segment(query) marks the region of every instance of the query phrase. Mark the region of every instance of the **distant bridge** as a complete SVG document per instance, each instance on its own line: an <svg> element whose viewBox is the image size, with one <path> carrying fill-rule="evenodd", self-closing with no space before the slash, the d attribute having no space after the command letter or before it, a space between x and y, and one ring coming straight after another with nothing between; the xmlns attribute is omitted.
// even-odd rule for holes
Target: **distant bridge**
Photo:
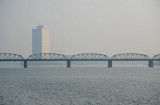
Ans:
<svg viewBox="0 0 160 105"><path fill-rule="evenodd" d="M67 68L70 68L71 66L71 62L74 61L108 61L108 67L112 67L112 62L115 61L148 61L148 67L152 67L151 68L154 66L153 61L160 61L160 54L154 55L151 59L148 55L136 53L125 53L113 55L110 59L107 55L103 54L91 53L87 53L77 54L73 55L69 58L62 54L52 53L42 53L30 55L27 59L24 59L21 55L9 53L0 53L0 61L23 61L24 63L24 68L27 68L27 61L66 61L67 63Z"/></svg>

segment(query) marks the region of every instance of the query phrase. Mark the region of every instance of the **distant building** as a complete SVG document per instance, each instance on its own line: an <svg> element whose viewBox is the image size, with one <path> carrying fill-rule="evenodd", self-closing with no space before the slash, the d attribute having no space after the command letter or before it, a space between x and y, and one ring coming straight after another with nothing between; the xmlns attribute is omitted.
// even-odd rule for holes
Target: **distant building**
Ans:
<svg viewBox="0 0 160 105"><path fill-rule="evenodd" d="M32 54L45 53L50 53L50 33L49 29L45 28L41 25L37 26L37 28L33 29L32 30Z"/></svg>

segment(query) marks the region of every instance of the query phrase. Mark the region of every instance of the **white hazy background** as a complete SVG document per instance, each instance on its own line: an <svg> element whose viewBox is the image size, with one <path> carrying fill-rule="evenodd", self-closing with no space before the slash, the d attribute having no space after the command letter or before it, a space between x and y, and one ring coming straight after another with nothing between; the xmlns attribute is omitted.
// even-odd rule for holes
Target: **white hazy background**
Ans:
<svg viewBox="0 0 160 105"><path fill-rule="evenodd" d="M8 52L20 54L25 57L28 57L32 52L32 28L36 28L38 25L42 25L46 28L50 28L51 46L51 52L64 54L68 55L80 53L86 53L90 52L95 53L102 53L111 56L118 53L132 52L139 53L143 53L148 55L151 57L156 54L160 54L160 0L0 0L0 52Z"/></svg>

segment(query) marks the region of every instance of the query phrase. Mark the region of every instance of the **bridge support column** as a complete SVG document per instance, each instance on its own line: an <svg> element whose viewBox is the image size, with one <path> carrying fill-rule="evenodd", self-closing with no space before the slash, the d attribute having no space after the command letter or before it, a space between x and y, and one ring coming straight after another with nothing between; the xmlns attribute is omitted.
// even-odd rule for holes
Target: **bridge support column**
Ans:
<svg viewBox="0 0 160 105"><path fill-rule="evenodd" d="M112 60L108 60L108 67L111 68L112 66Z"/></svg>
<svg viewBox="0 0 160 105"><path fill-rule="evenodd" d="M153 68L153 60L149 60L148 65L149 68Z"/></svg>
<svg viewBox="0 0 160 105"><path fill-rule="evenodd" d="M27 60L24 60L24 68L27 68Z"/></svg>
<svg viewBox="0 0 160 105"><path fill-rule="evenodd" d="M67 68L70 68L71 66L71 61L69 60L67 60Z"/></svg>

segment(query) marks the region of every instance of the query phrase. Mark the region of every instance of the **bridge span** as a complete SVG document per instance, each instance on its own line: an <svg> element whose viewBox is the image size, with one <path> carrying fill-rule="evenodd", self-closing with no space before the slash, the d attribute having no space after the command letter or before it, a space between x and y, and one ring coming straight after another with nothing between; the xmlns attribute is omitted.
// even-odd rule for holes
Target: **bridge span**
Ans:
<svg viewBox="0 0 160 105"><path fill-rule="evenodd" d="M54 53L42 53L30 55L27 59L24 59L21 55L9 53L0 53L0 61L23 61L24 63L24 68L27 68L27 62L30 61L66 61L67 63L67 68L70 68L71 66L71 62L78 61L107 61L108 63L108 67L112 67L112 62L115 61L147 61L148 63L148 67L152 68L154 65L153 61L160 61L160 54L154 55L151 59L148 55L136 53L125 53L113 55L110 59L107 55L103 54L93 53L84 53L72 55L69 59L66 55Z"/></svg>

